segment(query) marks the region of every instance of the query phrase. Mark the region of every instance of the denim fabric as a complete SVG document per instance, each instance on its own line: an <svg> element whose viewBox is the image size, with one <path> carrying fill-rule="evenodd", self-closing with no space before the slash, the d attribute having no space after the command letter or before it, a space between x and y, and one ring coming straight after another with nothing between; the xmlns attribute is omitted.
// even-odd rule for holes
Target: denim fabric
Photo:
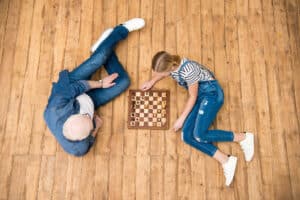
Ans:
<svg viewBox="0 0 300 200"><path fill-rule="evenodd" d="M79 66L69 73L67 70L60 72L59 78L57 83L53 83L51 94L48 100L48 103L44 113L44 118L50 130L64 150L69 153L76 156L81 156L87 153L94 142L94 137L91 135L83 140L79 141L70 141L63 136L62 129L64 123L71 115L79 113L79 104L75 97L85 92L90 95L96 107L105 103L114 98L128 87L129 83L129 79L127 74L118 61L117 57L113 51L116 44L121 40L126 38L128 34L128 30L122 26L117 26L105 41L104 40L91 57L84 62ZM91 90L86 80L90 79L93 73L103 65L105 65L105 69L110 73L119 73L119 77L116 81L117 83L114 87L107 89L99 89ZM125 84L121 86L120 84Z"/></svg>
<svg viewBox="0 0 300 200"><path fill-rule="evenodd" d="M222 88L216 80L211 81L199 82L198 96L197 100L192 110L185 121L183 126L182 133L182 137L183 141L197 149L213 157L217 149L211 142L226 141L233 141L233 132L229 131L219 130L207 130L210 126L215 118L217 113L223 104L224 100L224 96Z"/></svg>

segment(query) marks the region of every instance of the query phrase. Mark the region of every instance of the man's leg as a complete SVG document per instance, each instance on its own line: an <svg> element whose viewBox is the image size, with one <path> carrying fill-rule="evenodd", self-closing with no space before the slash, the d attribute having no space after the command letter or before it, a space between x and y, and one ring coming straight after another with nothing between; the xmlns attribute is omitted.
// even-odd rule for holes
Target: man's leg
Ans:
<svg viewBox="0 0 300 200"><path fill-rule="evenodd" d="M113 51L117 43L121 40L125 39L128 35L128 31L124 26L120 25L115 27L111 34L103 41L97 49L90 57L90 58L85 61L80 65L72 71L71 71L69 75L71 80L87 80L104 64L105 64Z"/></svg>
<svg viewBox="0 0 300 200"><path fill-rule="evenodd" d="M117 57L114 51L113 53L112 51L111 55L107 61L104 65L105 68L108 73L109 74L118 73L118 78L113 82L117 83L113 86L109 88L104 88L96 89L92 90L87 93L92 99L96 109L100 106L105 104L121 94L121 93L127 89L130 84L130 80L128 75L127 73L122 66Z"/></svg>

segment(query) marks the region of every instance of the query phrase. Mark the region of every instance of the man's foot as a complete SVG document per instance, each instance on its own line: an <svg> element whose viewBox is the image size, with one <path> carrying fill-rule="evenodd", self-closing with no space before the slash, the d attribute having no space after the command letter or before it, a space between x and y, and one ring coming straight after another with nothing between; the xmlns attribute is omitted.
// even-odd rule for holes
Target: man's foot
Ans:
<svg viewBox="0 0 300 200"><path fill-rule="evenodd" d="M144 19L140 18L135 18L131 19L121 24L127 29L128 29L129 33L130 32L141 29L142 28L145 26L145 22Z"/></svg>
<svg viewBox="0 0 300 200"><path fill-rule="evenodd" d="M90 51L92 52L96 51L96 50L100 45L110 34L113 30L113 28L108 28L110 29L105 30L99 38L96 43L93 43L95 44L91 47Z"/></svg>
<svg viewBox="0 0 300 200"><path fill-rule="evenodd" d="M228 159L228 161L222 165L225 177L225 185L228 186L230 185L233 179L235 173L237 162L237 157L231 156Z"/></svg>
<svg viewBox="0 0 300 200"><path fill-rule="evenodd" d="M252 133L246 132L245 135L245 139L240 142L240 144L245 156L245 160L249 162L250 161L252 160L254 153L254 135Z"/></svg>

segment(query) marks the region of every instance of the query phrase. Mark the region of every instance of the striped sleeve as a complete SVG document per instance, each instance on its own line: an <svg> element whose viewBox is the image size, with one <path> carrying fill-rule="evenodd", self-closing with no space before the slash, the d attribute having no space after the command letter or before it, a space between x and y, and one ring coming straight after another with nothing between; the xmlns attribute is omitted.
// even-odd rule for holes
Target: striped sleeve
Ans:
<svg viewBox="0 0 300 200"><path fill-rule="evenodd" d="M182 76L186 82L188 86L189 86L195 83L200 81L201 79L201 70L199 66L194 63L190 62L183 67L182 74Z"/></svg>

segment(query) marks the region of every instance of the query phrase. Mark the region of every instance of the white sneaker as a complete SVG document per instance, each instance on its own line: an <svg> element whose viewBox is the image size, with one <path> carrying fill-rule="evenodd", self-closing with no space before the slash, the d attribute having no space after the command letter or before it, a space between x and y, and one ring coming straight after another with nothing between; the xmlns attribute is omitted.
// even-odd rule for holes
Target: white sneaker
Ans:
<svg viewBox="0 0 300 200"><path fill-rule="evenodd" d="M245 156L245 160L249 162L250 161L252 160L254 153L254 135L252 133L246 132L245 135L245 139L240 142L240 144Z"/></svg>
<svg viewBox="0 0 300 200"><path fill-rule="evenodd" d="M96 51L96 50L100 45L110 34L113 30L113 28L108 28L110 29L105 30L96 42L91 48L90 51L92 52Z"/></svg>
<svg viewBox="0 0 300 200"><path fill-rule="evenodd" d="M228 158L228 161L222 165L226 181L225 179L225 185L228 186L230 185L233 179L235 173L237 162L237 157L231 156Z"/></svg>
<svg viewBox="0 0 300 200"><path fill-rule="evenodd" d="M131 19L127 21L122 24L125 28L127 28L129 32L130 32L141 29L142 28L145 26L145 22L144 19L140 18L135 18Z"/></svg>

